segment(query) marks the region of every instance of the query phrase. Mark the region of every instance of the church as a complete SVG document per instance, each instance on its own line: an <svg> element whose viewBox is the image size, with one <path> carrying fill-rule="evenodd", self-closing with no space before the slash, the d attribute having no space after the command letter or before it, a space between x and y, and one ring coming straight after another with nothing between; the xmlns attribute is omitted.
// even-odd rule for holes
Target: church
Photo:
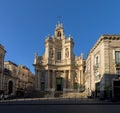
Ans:
<svg viewBox="0 0 120 113"><path fill-rule="evenodd" d="M41 56L40 57L37 53L35 56L33 65L35 69L35 86L36 90L40 91L44 91L51 92L51 91L56 92L80 92L84 90L84 72L85 62L83 58L83 54L82 54L79 56L75 56L73 51L74 43L73 39L69 36L70 37L66 37L64 33L64 29L62 23L58 22L54 31L54 32L53 36L48 36L45 40L45 53Z"/></svg>

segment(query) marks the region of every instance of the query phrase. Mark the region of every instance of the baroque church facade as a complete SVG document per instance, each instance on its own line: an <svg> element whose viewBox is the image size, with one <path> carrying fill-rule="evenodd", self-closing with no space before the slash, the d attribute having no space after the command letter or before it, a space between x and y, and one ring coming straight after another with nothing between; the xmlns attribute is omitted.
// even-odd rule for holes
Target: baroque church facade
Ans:
<svg viewBox="0 0 120 113"><path fill-rule="evenodd" d="M69 92L78 91L78 92L83 90L84 78L84 65L83 54L82 54L79 56L78 57L74 55L73 49L74 45L74 41L73 40L70 36L68 37L65 36L64 31L63 25L60 23L59 22L56 26L53 36L48 36L45 41L45 51L44 55L40 56L37 53L35 56L34 60L35 76L35 84L36 90L41 91L53 91L57 92L58 91Z"/></svg>

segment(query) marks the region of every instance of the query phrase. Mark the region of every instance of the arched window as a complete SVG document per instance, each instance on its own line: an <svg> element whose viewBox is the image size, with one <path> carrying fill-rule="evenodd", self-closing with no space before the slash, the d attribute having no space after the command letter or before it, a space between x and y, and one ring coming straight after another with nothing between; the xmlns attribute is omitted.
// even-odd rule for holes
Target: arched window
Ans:
<svg viewBox="0 0 120 113"><path fill-rule="evenodd" d="M62 32L58 31L57 36L60 37L61 37L61 33Z"/></svg>
<svg viewBox="0 0 120 113"><path fill-rule="evenodd" d="M8 86L8 92L10 95L13 91L13 82L11 81L9 81Z"/></svg>
<svg viewBox="0 0 120 113"><path fill-rule="evenodd" d="M96 59L95 63L97 64L95 64L97 68L99 65L99 59L97 55Z"/></svg>
<svg viewBox="0 0 120 113"><path fill-rule="evenodd" d="M57 52L57 60L61 60L61 52L59 52L61 51Z"/></svg>

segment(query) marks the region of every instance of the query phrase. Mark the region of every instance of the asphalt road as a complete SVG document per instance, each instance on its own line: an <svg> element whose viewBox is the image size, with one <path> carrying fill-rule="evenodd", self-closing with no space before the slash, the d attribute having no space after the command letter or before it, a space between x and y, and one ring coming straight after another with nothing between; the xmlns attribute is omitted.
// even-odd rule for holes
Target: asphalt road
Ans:
<svg viewBox="0 0 120 113"><path fill-rule="evenodd" d="M120 113L120 105L0 105L0 113Z"/></svg>

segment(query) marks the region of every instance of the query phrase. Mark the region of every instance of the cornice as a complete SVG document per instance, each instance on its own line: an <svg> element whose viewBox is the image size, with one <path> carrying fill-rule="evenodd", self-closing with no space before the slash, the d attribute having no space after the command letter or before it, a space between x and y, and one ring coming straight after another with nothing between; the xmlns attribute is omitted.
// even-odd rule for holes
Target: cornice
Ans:
<svg viewBox="0 0 120 113"><path fill-rule="evenodd" d="M102 34L96 43L95 43L93 47L90 51L88 55L89 57L90 53L91 53L97 48L100 43L104 40L112 41L113 40L120 40L120 34L103 34L103 36Z"/></svg>

